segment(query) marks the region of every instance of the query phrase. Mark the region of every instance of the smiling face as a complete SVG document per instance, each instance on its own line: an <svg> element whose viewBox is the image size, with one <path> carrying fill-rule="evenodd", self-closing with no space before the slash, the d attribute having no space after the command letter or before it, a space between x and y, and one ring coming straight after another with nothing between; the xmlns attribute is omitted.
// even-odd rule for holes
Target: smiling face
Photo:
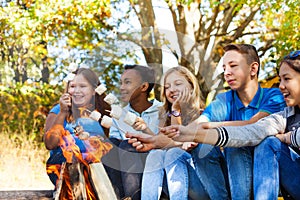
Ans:
<svg viewBox="0 0 300 200"><path fill-rule="evenodd" d="M126 70L125 70L121 77L120 89L121 95L121 100L124 102L129 102L133 100L138 97L139 97L140 93L141 93L139 89L141 88L142 83L142 79L137 71L133 69L128 69Z"/></svg>
<svg viewBox="0 0 300 200"><path fill-rule="evenodd" d="M172 104L178 97L180 93L184 91L185 88L188 88L192 93L192 87L190 83L186 80L185 76L176 71L175 71L171 73L165 78L165 80L164 87L166 99Z"/></svg>
<svg viewBox="0 0 300 200"><path fill-rule="evenodd" d="M283 62L280 68L279 75L280 79L280 83L279 87L283 95L286 102L287 106L296 106L300 107L300 73L291 68L287 63Z"/></svg>
<svg viewBox="0 0 300 200"><path fill-rule="evenodd" d="M72 82L70 83L70 87L69 87L73 94L72 95L72 103L78 107L83 107L89 105L92 98L95 94L94 88L92 86L84 77L83 75L79 74L80 75L76 75Z"/></svg>
<svg viewBox="0 0 300 200"><path fill-rule="evenodd" d="M229 50L224 54L223 61L224 77L226 81L232 90L237 90L244 89L249 81L251 80L251 76L255 75L256 73L253 69L247 62L246 58L240 53L234 50Z"/></svg>

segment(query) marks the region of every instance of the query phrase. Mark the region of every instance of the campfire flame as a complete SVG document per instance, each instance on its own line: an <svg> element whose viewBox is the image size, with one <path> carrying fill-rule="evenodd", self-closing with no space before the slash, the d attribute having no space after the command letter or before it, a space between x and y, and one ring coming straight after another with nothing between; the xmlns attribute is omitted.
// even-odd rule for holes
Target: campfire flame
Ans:
<svg viewBox="0 0 300 200"><path fill-rule="evenodd" d="M93 186L91 182L90 173L90 169L89 164L101 162L101 158L113 147L110 143L104 141L103 137L94 136L90 137L86 140L83 141L87 150L85 153L81 153L79 147L76 145L74 137L71 135L69 131L64 129L62 125L54 125L49 131L48 136L52 133L61 135L59 144L62 150L63 155L66 159L66 167L60 167L60 165L53 165L47 166L47 172L53 172L60 177L60 182L61 182L59 199L77 199L76 194L73 194L75 190L71 180L73 175L70 166L74 164L81 166L79 170L79 174L82 172L84 179L81 183L80 181L79 184L84 184L85 190L84 188L85 194L83 195L90 199L97 199L97 195ZM63 169L63 173L59 173L62 171Z"/></svg>

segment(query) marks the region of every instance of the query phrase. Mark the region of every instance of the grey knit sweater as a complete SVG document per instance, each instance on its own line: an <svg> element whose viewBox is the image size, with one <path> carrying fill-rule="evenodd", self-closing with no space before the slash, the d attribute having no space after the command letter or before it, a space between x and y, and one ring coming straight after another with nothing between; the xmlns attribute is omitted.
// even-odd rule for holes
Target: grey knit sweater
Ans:
<svg viewBox="0 0 300 200"><path fill-rule="evenodd" d="M232 147L255 146L259 144L262 140L269 136L273 136L279 133L284 133L287 123L287 118L295 114L295 110L294 107L286 107L283 111L272 114L256 122L256 123L243 126L233 126L221 127L217 128L219 135L219 139L216 145L221 146ZM300 128L297 128L292 131L291 138L292 146L298 148L300 147Z"/></svg>

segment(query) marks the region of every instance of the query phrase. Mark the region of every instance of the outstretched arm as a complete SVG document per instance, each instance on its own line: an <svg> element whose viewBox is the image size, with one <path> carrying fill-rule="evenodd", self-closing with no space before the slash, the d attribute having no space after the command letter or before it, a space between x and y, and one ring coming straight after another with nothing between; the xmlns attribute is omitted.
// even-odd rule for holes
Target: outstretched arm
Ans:
<svg viewBox="0 0 300 200"><path fill-rule="evenodd" d="M186 126L178 125L172 125L161 129L160 133L161 133L171 138L176 141L187 142L191 142L204 143L214 145L216 144L219 138L218 131L215 129L204 129L201 124L200 124L193 123Z"/></svg>
<svg viewBox="0 0 300 200"><path fill-rule="evenodd" d="M131 138L127 141L132 144L132 146L136 148L137 151L144 152L154 149L162 149L174 147L178 147L182 146L182 142L175 141L165 135L161 134L159 134L152 136L147 134L141 133L128 133L127 131L126 136L127 138Z"/></svg>
<svg viewBox="0 0 300 200"><path fill-rule="evenodd" d="M239 121L232 121L214 122L207 122L202 124L202 127L207 129L210 128L214 128L224 126L241 126L254 123L263 118L271 114L267 113L268 112L258 112L258 113L254 115L251 119L247 120ZM191 123L199 123L204 121L199 120L197 121Z"/></svg>

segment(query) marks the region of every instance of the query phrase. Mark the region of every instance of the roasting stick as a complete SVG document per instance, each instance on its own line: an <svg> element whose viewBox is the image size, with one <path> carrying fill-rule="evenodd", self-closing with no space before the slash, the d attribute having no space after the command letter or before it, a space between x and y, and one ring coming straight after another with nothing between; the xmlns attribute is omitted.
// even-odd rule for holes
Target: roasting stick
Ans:
<svg viewBox="0 0 300 200"><path fill-rule="evenodd" d="M126 131L114 124L111 125L116 128L125 134L128 132Z"/></svg>
<svg viewBox="0 0 300 200"><path fill-rule="evenodd" d="M113 126L124 133L126 133L126 131L119 127L113 123L112 122L112 126ZM93 112L86 108L84 108L84 111L86 111L90 114L94 113ZM101 117L102 119L104 118L100 115L99 114L99 119L98 120L94 119L94 120L98 121ZM106 110L104 111L111 112L110 110ZM109 128L108 126L107 128Z"/></svg>

